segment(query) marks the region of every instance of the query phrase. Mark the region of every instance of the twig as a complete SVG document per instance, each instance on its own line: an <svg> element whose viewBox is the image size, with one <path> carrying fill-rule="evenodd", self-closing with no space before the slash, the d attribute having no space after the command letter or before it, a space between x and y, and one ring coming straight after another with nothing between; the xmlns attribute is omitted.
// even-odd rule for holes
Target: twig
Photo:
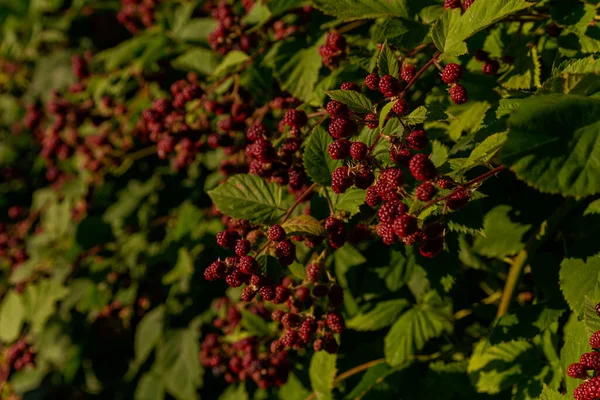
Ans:
<svg viewBox="0 0 600 400"><path fill-rule="evenodd" d="M294 204L290 207L284 216L282 221L281 224L285 223L297 206L316 188L318 184L314 183L306 189L302 193L297 199Z"/></svg>
<svg viewBox="0 0 600 400"><path fill-rule="evenodd" d="M357 20L359 21L355 21L336 30L338 32L336 33L342 34L354 29L366 23L368 21L362 20Z"/></svg>
<svg viewBox="0 0 600 400"><path fill-rule="evenodd" d="M416 74L407 85L404 89L399 96L399 98L403 98L409 89L425 71L433 64L442 53L443 52L438 52L434 54L434 55Z"/></svg>

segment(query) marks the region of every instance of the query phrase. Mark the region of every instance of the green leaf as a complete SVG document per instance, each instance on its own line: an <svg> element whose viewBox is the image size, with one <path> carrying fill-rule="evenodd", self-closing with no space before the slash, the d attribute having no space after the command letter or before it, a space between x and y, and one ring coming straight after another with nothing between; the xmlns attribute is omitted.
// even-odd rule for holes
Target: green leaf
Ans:
<svg viewBox="0 0 600 400"><path fill-rule="evenodd" d="M540 399L541 400L564 400L567 398L566 397L556 390L552 389L546 385L544 383Z"/></svg>
<svg viewBox="0 0 600 400"><path fill-rule="evenodd" d="M306 400L312 393L307 389L306 389L302 383L294 373L290 373L287 381L284 385L280 387L280 398L287 400Z"/></svg>
<svg viewBox="0 0 600 400"><path fill-rule="evenodd" d="M485 236L476 236L473 247L474 251L484 256L501 258L507 256L515 254L524 248L523 237L528 230L530 229L531 225L523 225L512 221L510 217L511 207L507 205L495 206L485 217L484 222L484 230Z"/></svg>
<svg viewBox="0 0 600 400"><path fill-rule="evenodd" d="M523 0L477 0L460 16L460 10L452 12L452 16L447 23L447 34L443 35L445 28L441 31L442 33L436 31L434 42L438 48L444 52L445 57L459 56L467 52L465 41L476 33L499 21L512 14L531 6L533 4ZM438 46L443 44L442 48Z"/></svg>
<svg viewBox="0 0 600 400"><path fill-rule="evenodd" d="M381 363L371 367L365 372L360 381L345 398L349 400L352 399L358 399L363 398L365 394L384 379L397 371L391 368L385 363Z"/></svg>
<svg viewBox="0 0 600 400"><path fill-rule="evenodd" d="M102 220L102 218L98 216L88 216L78 224L76 234L76 240L82 248L88 250L97 245L101 245L114 240L111 226Z"/></svg>
<svg viewBox="0 0 600 400"><path fill-rule="evenodd" d="M490 108L490 104L486 102L479 102L473 101L464 105L452 107L450 110L456 117L455 119L451 120L447 131L448 134L453 141L457 141L465 134L474 134L481 128L486 114Z"/></svg>
<svg viewBox="0 0 600 400"><path fill-rule="evenodd" d="M25 317L29 322L34 333L43 331L47 321L56 311L56 303L68 294L68 289L64 287L58 278L41 280L34 284L28 284L23 294L23 302L26 312Z"/></svg>
<svg viewBox="0 0 600 400"><path fill-rule="evenodd" d="M382 17L387 16L395 16L409 19L413 15L411 14L408 0L391 0L387 1L367 0L311 0L312 4L323 12L334 16L344 21L349 21L359 19L365 19Z"/></svg>
<svg viewBox="0 0 600 400"><path fill-rule="evenodd" d="M399 315L410 303L405 299L396 299L398 300L393 300L378 302L373 309L367 312L359 314L348 320L346 324L348 328L360 331L369 331L381 329L394 323Z"/></svg>
<svg viewBox="0 0 600 400"><path fill-rule="evenodd" d="M382 43L386 41L393 46L404 49L411 49L418 46L423 42L429 31L429 26L415 21L396 18L388 18L375 25L373 31L371 39L372 43Z"/></svg>
<svg viewBox="0 0 600 400"><path fill-rule="evenodd" d="M379 54L378 60L379 74L382 76L386 75L390 75L395 77L399 77L399 64L397 59L393 51L391 50L386 41L383 45L381 50Z"/></svg>
<svg viewBox="0 0 600 400"><path fill-rule="evenodd" d="M283 201L283 192L281 187L274 183L268 183L263 179L255 175L249 174L240 174L232 177L224 184L209 192L208 193L214 203L220 211L227 215L235 218L244 219L259 223L266 223L274 221L283 216L287 209L282 205Z"/></svg>
<svg viewBox="0 0 600 400"><path fill-rule="evenodd" d="M318 51L318 47L311 47L296 52L282 67L275 69L274 74L280 84L282 89L288 91L294 96L303 101L310 101L316 84L318 80L320 70L322 65L322 61Z"/></svg>
<svg viewBox="0 0 600 400"><path fill-rule="evenodd" d="M19 337L24 322L25 310L21 297L15 290L10 290L3 299L0 308L0 340L5 343L11 343Z"/></svg>
<svg viewBox="0 0 600 400"><path fill-rule="evenodd" d="M432 143L432 151L430 157L431 160L437 169L447 162L449 153L448 152L448 148L435 139Z"/></svg>
<svg viewBox="0 0 600 400"><path fill-rule="evenodd" d="M180 287L182 291L187 291L189 287L189 280L194 271L194 265L193 260L189 252L185 247L181 247L178 251L178 257L175 266L166 274L162 277L162 283L166 285L170 285L176 282L180 282Z"/></svg>
<svg viewBox="0 0 600 400"><path fill-rule="evenodd" d="M399 366L408 361L415 352L421 350L425 345L428 340L439 336L446 332L452 332L453 328L453 322L452 305L448 303L444 303L437 293L431 292L426 297L424 303L416 306L403 314L394 324L386 336L384 341L385 345L384 349L387 363L392 366Z"/></svg>
<svg viewBox="0 0 600 400"><path fill-rule="evenodd" d="M214 76L224 75L235 70L244 63L251 58L247 54L238 50L230 51L216 68L213 73Z"/></svg>
<svg viewBox="0 0 600 400"><path fill-rule="evenodd" d="M584 311L585 303L585 297L596 299L600 298L600 255L595 255L584 260L571 258L566 258L562 261L560 271L560 286L566 300L570 307L578 316Z"/></svg>
<svg viewBox="0 0 600 400"><path fill-rule="evenodd" d="M352 215L358 213L360 206L365 203L366 199L366 191L361 189L356 188L352 188L348 189L345 193L341 194L336 194L328 188L327 190L330 195L331 200L334 211L344 211Z"/></svg>
<svg viewBox="0 0 600 400"><path fill-rule="evenodd" d="M449 116L446 112L444 107L437 105L423 105L418 107L410 113L407 117L403 118L406 124L413 125L422 124L426 122L447 120Z"/></svg>
<svg viewBox="0 0 600 400"><path fill-rule="evenodd" d="M595 200L588 205L583 215L596 214L600 214L600 199L596 199L598 200Z"/></svg>
<svg viewBox="0 0 600 400"><path fill-rule="evenodd" d="M370 99L358 92L351 90L331 90L326 92L328 96L332 99L340 102L350 107L354 111L358 113L370 113L373 109L373 105Z"/></svg>
<svg viewBox="0 0 600 400"><path fill-rule="evenodd" d="M282 226L288 235L303 235L307 234L315 236L325 236L326 232L323 226L313 217L309 215L301 215L296 217L292 218L285 222Z"/></svg>
<svg viewBox="0 0 600 400"><path fill-rule="evenodd" d="M264 336L269 335L270 331L268 323L261 317L250 312L245 310L241 310L242 316L241 324L251 335L256 336Z"/></svg>
<svg viewBox="0 0 600 400"><path fill-rule="evenodd" d="M161 305L148 312L142 319L136 329L134 342L135 358L135 363L139 365L143 364L159 341L162 336L163 328L164 330L165 309L164 305Z"/></svg>
<svg viewBox="0 0 600 400"><path fill-rule="evenodd" d="M560 357L563 375L565 379L567 393L573 393L573 390L582 382L571 378L566 375L566 371L569 365L573 363L579 362L580 358L582 354L590 351L589 340L589 336L585 328L583 321L579 321L576 314L571 314L571 315L563 330L564 335L563 338L563 346L560 353Z"/></svg>
<svg viewBox="0 0 600 400"><path fill-rule="evenodd" d="M380 113L379 120L379 129L381 130L385 129L386 121L387 117L391 110L395 102L391 101L386 104L382 109Z"/></svg>
<svg viewBox="0 0 600 400"><path fill-rule="evenodd" d="M596 313L595 308L597 301L593 301L587 296L585 296L585 305L583 315L583 321L587 332L589 336L600 330L600 319Z"/></svg>
<svg viewBox="0 0 600 400"><path fill-rule="evenodd" d="M248 394L245 387L243 382L236 385L229 385L225 391L219 396L219 400L248 400L249 398Z"/></svg>
<svg viewBox="0 0 600 400"><path fill-rule="evenodd" d="M501 154L503 162L513 170L518 178L537 188L540 192L557 193L567 196L585 196L600 193L600 182L597 178L600 173L600 165L593 160L600 158L600 146L596 145L599 136L600 122L597 115L600 111L600 101L585 97L566 95L548 95L525 99L521 106L509 119L509 134Z"/></svg>
<svg viewBox="0 0 600 400"><path fill-rule="evenodd" d="M328 146L334 141L329 134L322 126L317 126L307 140L303 158L305 168L309 177L315 182L323 186L331 186L331 173L339 166L343 165L343 161L339 160L333 160L328 153Z"/></svg>
<svg viewBox="0 0 600 400"><path fill-rule="evenodd" d="M462 13L461 9L452 9L445 11L432 27L430 35L435 45L439 50L443 50L445 46L448 34L451 26L455 25L460 18ZM466 46L463 45L464 49L460 48L461 51L466 52Z"/></svg>
<svg viewBox="0 0 600 400"><path fill-rule="evenodd" d="M510 387L522 379L529 379L523 373L523 366L517 360L524 357L524 354L532 349L532 345L528 342L523 340L515 340L517 341L506 342L491 346L487 341L482 341L477 344L469 361L467 372L476 385L477 391L481 393L496 394Z"/></svg>
<svg viewBox="0 0 600 400"><path fill-rule="evenodd" d="M208 35L216 29L218 22L211 18L196 18L189 21L173 33L173 37L178 40L189 42L204 43L208 43Z"/></svg>
<svg viewBox="0 0 600 400"><path fill-rule="evenodd" d="M146 372L140 379L137 386L134 397L134 400L164 400L165 396L165 388L160 376L159 376L153 372Z"/></svg>
<svg viewBox="0 0 600 400"><path fill-rule="evenodd" d="M203 75L212 75L219 65L219 59L213 52L207 49L198 47L190 49L173 60L172 64L175 68L186 71L190 71L199 73Z"/></svg>
<svg viewBox="0 0 600 400"><path fill-rule="evenodd" d="M580 75L589 74L600 75L600 59L596 58L596 56L590 56L585 58L577 60L570 60L559 66L560 73L573 74L582 74Z"/></svg>
<svg viewBox="0 0 600 400"><path fill-rule="evenodd" d="M541 77L541 66L536 48L532 47L521 52L516 56L514 64L511 68L498 79L499 84L508 90L523 90L541 87L540 75Z"/></svg>
<svg viewBox="0 0 600 400"><path fill-rule="evenodd" d="M500 133L496 133L489 136L472 151L462 168L465 171L480 165L486 165L496 154L502 147L507 138L507 132L502 132Z"/></svg>
<svg viewBox="0 0 600 400"><path fill-rule="evenodd" d="M309 373L312 388L318 400L332 400L333 398L332 392L333 386L333 382L337 372L336 365L337 355L328 353L324 351L315 352L310 362Z"/></svg>
<svg viewBox="0 0 600 400"><path fill-rule="evenodd" d="M273 282L279 282L282 277L283 277L284 273L283 269L277 258L269 255L259 255L256 259L260 267L260 273L268 278ZM304 269L304 266L301 267ZM289 268L291 269L291 265Z"/></svg>

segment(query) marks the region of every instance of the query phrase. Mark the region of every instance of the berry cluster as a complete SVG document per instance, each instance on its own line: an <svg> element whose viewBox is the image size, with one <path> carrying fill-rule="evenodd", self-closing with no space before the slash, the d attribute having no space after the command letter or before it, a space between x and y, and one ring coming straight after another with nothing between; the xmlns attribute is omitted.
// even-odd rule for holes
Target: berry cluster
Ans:
<svg viewBox="0 0 600 400"><path fill-rule="evenodd" d="M454 103L460 105L466 103L468 100L468 96L466 88L458 83L462 77L462 68L458 64L452 63L448 63L444 68L441 74L442 79L445 83L449 85L448 91L451 99Z"/></svg>
<svg viewBox="0 0 600 400"><path fill-rule="evenodd" d="M10 222L0 222L0 267L5 266L10 267L10 272L12 273L21 267L23 263L29 259L25 243L26 238L34 230L36 234L41 232L41 226L32 229L36 216L33 214L29 215L25 207L19 206L13 206L8 209L8 218ZM15 289L20 293L24 290L25 284L21 283L16 285Z"/></svg>
<svg viewBox="0 0 600 400"><path fill-rule="evenodd" d="M232 333L240 324L242 317L240 309L244 309L248 312L266 320L269 314L263 305L259 303L249 305L245 308L240 304L232 304L226 297L216 301L215 306L218 315L213 324L219 331L219 333L210 333L205 336L201 346L200 358L202 365L211 369L212 373L217 377L221 376L230 384L251 379L261 388L265 389L270 387L283 385L287 380L290 368L287 351L282 350L265 349L255 337L249 337L230 343L223 336Z"/></svg>
<svg viewBox="0 0 600 400"><path fill-rule="evenodd" d="M496 75L500 67L499 62L490 57L489 53L481 49L477 49L474 54L474 58L478 61L483 62L482 72L487 75ZM512 61L507 58L503 58L504 61Z"/></svg>
<svg viewBox="0 0 600 400"><path fill-rule="evenodd" d="M347 45L346 40L343 36L335 32L331 32L326 35L325 40L325 44L319 47L319 51L324 65L330 68L336 68L339 64L346 56L346 49Z"/></svg>
<svg viewBox="0 0 600 400"><path fill-rule="evenodd" d="M4 381L5 382L12 371L18 372L26 368L33 368L34 366L36 349L28 344L27 340L23 337L22 337L11 345L0 352L0 387Z"/></svg>
<svg viewBox="0 0 600 400"><path fill-rule="evenodd" d="M131 33L136 33L145 28L152 26L154 22L154 15L155 9L159 0L121 0L121 8L117 14L117 18L120 24L126 27Z"/></svg>
<svg viewBox="0 0 600 400"><path fill-rule="evenodd" d="M567 369L567 375L572 378L585 380L574 390L574 398L577 400L597 400L600 396L600 377L598 374L600 370L600 331L596 331L590 338L588 342L593 351L581 355L580 361L569 365Z"/></svg>
<svg viewBox="0 0 600 400"><path fill-rule="evenodd" d="M254 35L244 33L245 28L241 21L241 16L236 14L233 7L222 0L211 10L211 17L216 20L218 24L214 31L210 33L208 38L211 48L215 51L224 55L235 49L247 52L252 46L255 39ZM249 11L253 5L253 1L244 1L245 12Z"/></svg>
<svg viewBox="0 0 600 400"><path fill-rule="evenodd" d="M444 8L447 9L462 9L464 13L468 8L470 8L475 1L476 0L463 0L463 2L460 1L462 0L444 0Z"/></svg>

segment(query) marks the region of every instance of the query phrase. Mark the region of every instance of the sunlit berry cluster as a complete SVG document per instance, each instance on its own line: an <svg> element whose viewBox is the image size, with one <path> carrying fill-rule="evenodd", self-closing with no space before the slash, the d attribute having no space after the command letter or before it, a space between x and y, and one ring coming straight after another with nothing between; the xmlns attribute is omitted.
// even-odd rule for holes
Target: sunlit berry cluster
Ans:
<svg viewBox="0 0 600 400"><path fill-rule="evenodd" d="M600 371L600 347L600 331L596 331L589 339L589 344L592 349L591 352L582 354L578 363L570 364L567 369L567 375L572 378L585 380L574 390L574 398L577 400L597 400L600 396L600 377L598 374Z"/></svg>
<svg viewBox="0 0 600 400"><path fill-rule="evenodd" d="M121 0L121 8L117 14L118 21L132 33L136 33L145 28L152 26L154 22L154 14L156 6L160 0Z"/></svg>

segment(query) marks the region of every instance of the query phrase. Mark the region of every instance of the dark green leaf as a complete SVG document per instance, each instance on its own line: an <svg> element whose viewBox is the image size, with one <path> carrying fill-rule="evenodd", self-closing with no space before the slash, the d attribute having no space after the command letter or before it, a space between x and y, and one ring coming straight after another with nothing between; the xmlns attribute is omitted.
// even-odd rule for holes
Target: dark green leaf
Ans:
<svg viewBox="0 0 600 400"><path fill-rule="evenodd" d="M348 328L361 331L368 331L381 329L394 323L399 315L405 308L409 306L409 302L403 299L384 301L377 303L373 309L367 312L362 313L355 316L351 319L347 321Z"/></svg>
<svg viewBox="0 0 600 400"><path fill-rule="evenodd" d="M397 59L395 55L386 42L385 42L379 54L378 61L379 72L380 76L389 75L393 76L397 78L399 75L399 64Z"/></svg>
<svg viewBox="0 0 600 400"><path fill-rule="evenodd" d="M341 160L333 160L328 153L328 146L334 141L329 134L323 127L317 126L307 140L304 152L304 163L308 176L315 182L323 186L331 186L331 175L334 169L344 164Z"/></svg>
<svg viewBox="0 0 600 400"><path fill-rule="evenodd" d="M371 101L365 96L355 91L351 90L331 90L327 91L327 95L332 99L340 102L347 105L354 111L358 113L370 113L373 109L373 105Z"/></svg>
<svg viewBox="0 0 600 400"><path fill-rule="evenodd" d="M285 222L282 226L288 235L302 235L325 236L326 232L324 227L313 217L309 215L301 215L296 217L292 218Z"/></svg>

